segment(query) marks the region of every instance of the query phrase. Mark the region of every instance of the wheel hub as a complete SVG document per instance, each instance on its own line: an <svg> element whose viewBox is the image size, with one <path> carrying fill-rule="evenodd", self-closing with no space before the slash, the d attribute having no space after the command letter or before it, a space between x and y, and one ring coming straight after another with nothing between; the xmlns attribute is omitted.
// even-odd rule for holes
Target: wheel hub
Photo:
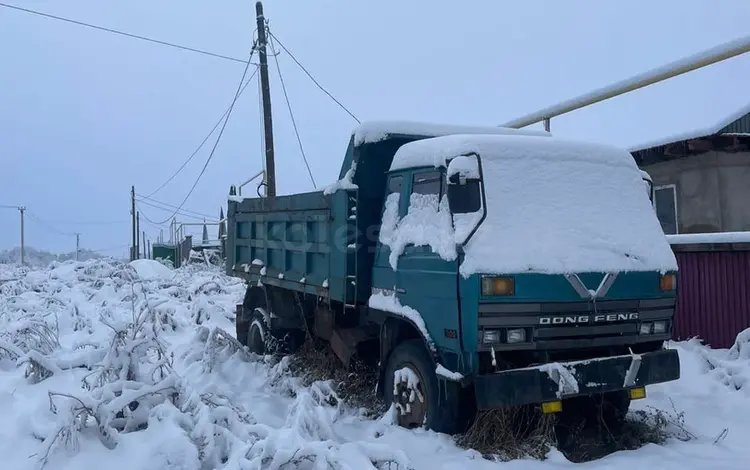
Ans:
<svg viewBox="0 0 750 470"><path fill-rule="evenodd" d="M411 364L405 364L394 373L393 402L396 408L397 420L397 425L407 428L415 428L422 427L425 423L428 406L427 398L423 388L423 380L417 368Z"/></svg>

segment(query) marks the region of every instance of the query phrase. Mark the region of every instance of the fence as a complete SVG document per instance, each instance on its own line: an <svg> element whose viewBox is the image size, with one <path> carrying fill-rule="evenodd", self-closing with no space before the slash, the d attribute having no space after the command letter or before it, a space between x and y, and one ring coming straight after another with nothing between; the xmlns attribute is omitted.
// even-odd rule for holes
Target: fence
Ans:
<svg viewBox="0 0 750 470"><path fill-rule="evenodd" d="M677 235L667 236L677 259L680 271L678 290L678 300L673 335L675 340L682 340L697 336L713 348L727 348L732 346L738 333L743 330L750 327L750 232L732 232L734 233Z"/></svg>

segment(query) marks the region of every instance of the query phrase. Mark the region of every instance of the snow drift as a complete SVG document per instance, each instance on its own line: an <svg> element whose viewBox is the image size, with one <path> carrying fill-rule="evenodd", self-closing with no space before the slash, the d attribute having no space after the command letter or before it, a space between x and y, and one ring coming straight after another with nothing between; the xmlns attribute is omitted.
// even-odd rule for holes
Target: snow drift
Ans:
<svg viewBox="0 0 750 470"><path fill-rule="evenodd" d="M288 361L248 354L231 336L234 305L241 300L245 287L238 280L226 277L218 269L190 266L169 272L170 276L142 277L133 266L111 260L60 263L46 270L2 266L0 275L11 280L0 285L0 411L6 423L0 430L0 451L5 469L71 469L103 467L115 469L395 469L490 469L498 466L474 451L459 449L450 437L422 430L409 431L391 425L392 413L371 421L338 400L333 382L316 382L307 388L288 371ZM743 468L750 457L746 439L750 435L748 383L750 329L739 336L736 346L728 350L710 350L695 340L674 344L681 354L682 377L678 382L650 387L648 399L634 403L635 410L650 407L684 410L687 428L696 438L686 442L671 440L664 446L649 445L636 451L619 452L587 465L591 468L662 468L666 469ZM504 464L509 468L549 468L570 463L554 448L544 461L518 460ZM727 426L730 433L717 440Z"/></svg>

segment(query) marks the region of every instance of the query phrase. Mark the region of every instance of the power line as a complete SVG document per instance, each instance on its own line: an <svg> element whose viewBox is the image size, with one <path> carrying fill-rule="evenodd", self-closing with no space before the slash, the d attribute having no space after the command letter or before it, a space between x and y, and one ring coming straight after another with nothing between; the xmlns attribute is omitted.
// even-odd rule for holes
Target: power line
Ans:
<svg viewBox="0 0 750 470"><path fill-rule="evenodd" d="M202 214L190 212L186 212L183 210L178 210L174 215L178 214L182 216L199 220L208 220L215 221L218 220L214 217L212 217ZM163 204L167 206L167 207L160 206L144 200L142 199L137 199L138 203L166 212L170 212L175 210L176 206L169 205ZM161 223L148 219L142 211L141 212L143 216L144 214L144 218L153 224L162 227L166 227L164 222Z"/></svg>
<svg viewBox="0 0 750 470"><path fill-rule="evenodd" d="M268 32L269 36L275 40L279 45L313 82L316 86L328 96L342 109L347 113L359 124L361 123L358 118L319 83L312 75L295 57L270 30Z"/></svg>
<svg viewBox="0 0 750 470"><path fill-rule="evenodd" d="M59 229L41 219L33 213L27 209L26 214L28 218L36 222L61 235L68 236L76 236L76 233L66 232Z"/></svg>
<svg viewBox="0 0 750 470"><path fill-rule="evenodd" d="M312 173L303 147L294 115L292 109L279 63L278 56L276 53L273 40L269 41L274 58L280 81L287 106L300 151L304 162L314 187L317 188L314 177Z"/></svg>
<svg viewBox="0 0 750 470"><path fill-rule="evenodd" d="M158 224L150 219L145 213L139 205L137 205L138 213L139 215L143 217L144 221L153 227L161 229L164 228L168 228L168 226L160 224Z"/></svg>
<svg viewBox="0 0 750 470"><path fill-rule="evenodd" d="M48 223L56 224L69 225L116 225L125 224L131 222L125 220L113 221L80 221L58 220L47 220Z"/></svg>
<svg viewBox="0 0 750 470"><path fill-rule="evenodd" d="M225 111L220 118L198 146L193 152L171 176L161 185L147 196L145 197L150 197L156 194L177 176L185 167L198 153L203 147L219 126L230 111L234 103L234 101ZM247 86L252 80L258 72L258 68L257 68L244 84L240 90L238 97L242 94Z"/></svg>
<svg viewBox="0 0 750 470"><path fill-rule="evenodd" d="M81 248L81 251L85 251L84 250L92 252L101 253L114 250L117 249L122 249L130 247L130 244L126 244L124 245L110 246L110 247L95 249L85 248Z"/></svg>
<svg viewBox="0 0 750 470"><path fill-rule="evenodd" d="M153 198L136 193L137 200L145 203L148 205L158 204L159 205L164 206L173 210L179 208L177 206L154 199ZM181 208L179 213L189 214L193 214L205 218L216 219L216 217L200 212L187 209ZM148 204L147 200L153 204Z"/></svg>
<svg viewBox="0 0 750 470"><path fill-rule="evenodd" d="M256 49L256 43L254 43L252 47L240 81L232 103L212 149L201 171L190 189L174 213L160 223L165 223L174 217L185 203L194 190L200 180L213 157L220 141L240 92L241 88L244 83L247 72L251 63L252 56Z"/></svg>
<svg viewBox="0 0 750 470"><path fill-rule="evenodd" d="M3 7L40 16L94 29L124 36L170 47L197 53L234 62L245 63L244 60L203 50L180 45L151 38L126 32L79 21L34 10L4 3L0 3L0 7Z"/></svg>

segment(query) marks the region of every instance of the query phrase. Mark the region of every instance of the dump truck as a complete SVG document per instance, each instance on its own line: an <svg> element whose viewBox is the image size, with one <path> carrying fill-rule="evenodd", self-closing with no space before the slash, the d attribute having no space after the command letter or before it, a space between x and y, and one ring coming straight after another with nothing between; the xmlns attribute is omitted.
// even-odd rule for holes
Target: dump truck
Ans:
<svg viewBox="0 0 750 470"><path fill-rule="evenodd" d="M327 343L345 367L355 358L374 353L379 393L395 413L399 425L455 434L467 421L467 412L514 407L537 407L544 413L557 413L576 400L588 399L616 421L624 418L632 400L645 397L646 386L679 379L680 365L677 351L664 346L671 336L677 296L677 263L651 205L648 175L642 174L629 152L611 146L560 139L546 132L493 127L481 128L396 122L364 123L352 132L337 181L325 190L297 194L245 198L232 187L228 201L226 256L227 274L247 280L246 294L236 313L237 339L257 354L293 352L308 337Z"/></svg>

